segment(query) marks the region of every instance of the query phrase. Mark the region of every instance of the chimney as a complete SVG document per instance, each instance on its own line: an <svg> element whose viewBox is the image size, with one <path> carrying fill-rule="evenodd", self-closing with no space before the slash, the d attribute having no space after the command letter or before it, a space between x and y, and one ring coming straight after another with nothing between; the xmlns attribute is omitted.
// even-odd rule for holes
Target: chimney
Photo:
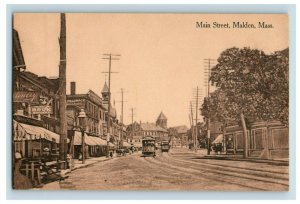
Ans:
<svg viewBox="0 0 300 204"><path fill-rule="evenodd" d="M70 82L70 90L71 88L70 92L71 90L71 95L75 95L76 93L76 83L74 82Z"/></svg>

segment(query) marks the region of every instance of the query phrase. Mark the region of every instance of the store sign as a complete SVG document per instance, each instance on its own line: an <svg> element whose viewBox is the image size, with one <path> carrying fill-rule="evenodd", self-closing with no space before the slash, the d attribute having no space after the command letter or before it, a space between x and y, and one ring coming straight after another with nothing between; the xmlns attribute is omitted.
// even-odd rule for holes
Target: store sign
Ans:
<svg viewBox="0 0 300 204"><path fill-rule="evenodd" d="M85 103L85 99L67 99L67 105L72 105L83 106L84 108Z"/></svg>
<svg viewBox="0 0 300 204"><path fill-rule="evenodd" d="M52 114L52 107L50 106L32 106L32 114Z"/></svg>
<svg viewBox="0 0 300 204"><path fill-rule="evenodd" d="M13 93L13 102L31 102L38 101L39 97L38 93L34 92L22 91L18 91Z"/></svg>

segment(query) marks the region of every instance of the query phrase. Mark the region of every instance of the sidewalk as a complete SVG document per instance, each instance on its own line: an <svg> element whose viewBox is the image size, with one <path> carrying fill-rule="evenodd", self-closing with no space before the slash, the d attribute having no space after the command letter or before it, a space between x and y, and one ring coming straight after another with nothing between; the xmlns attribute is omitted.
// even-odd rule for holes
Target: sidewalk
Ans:
<svg viewBox="0 0 300 204"><path fill-rule="evenodd" d="M289 159L262 159L254 157L243 158L243 155L239 154L218 154L212 153L209 155L206 154L201 156L202 157L198 157L198 159L208 159L223 160L242 161L253 162L260 163L264 163L281 166L289 166Z"/></svg>
<svg viewBox="0 0 300 204"><path fill-rule="evenodd" d="M243 161L259 163L264 163L281 166L288 166L289 164L289 160L288 158L284 159L263 159L252 157L247 158L243 158L243 155L239 154L218 154L213 151L210 152L210 155L207 155L207 149L198 149L196 153L194 150L182 149L171 149L170 153L173 154L184 154L195 155L195 158L198 159L205 159L224 160L239 161Z"/></svg>
<svg viewBox="0 0 300 204"><path fill-rule="evenodd" d="M79 159L74 159L74 167L71 169L61 170L61 173L60 173L62 177L67 177L67 173L68 174L75 170L80 168L84 168L96 163L106 161L117 157L116 156L115 154L113 158L112 158L104 156L100 157L94 157L88 158L85 160L85 164L82 164L82 161L77 160ZM34 190L60 190L59 181L55 181L53 182L52 182L45 184L40 188L34 188Z"/></svg>
<svg viewBox="0 0 300 204"><path fill-rule="evenodd" d="M98 162L103 161L109 160L115 158L115 156L112 158L104 156L100 157L94 157L88 158L86 159L84 165L81 160L80 162L78 159L74 159L73 162L74 160L74 167L72 169L62 170L61 173L62 171L62 176L63 176L71 172L72 171L77 169L86 167Z"/></svg>

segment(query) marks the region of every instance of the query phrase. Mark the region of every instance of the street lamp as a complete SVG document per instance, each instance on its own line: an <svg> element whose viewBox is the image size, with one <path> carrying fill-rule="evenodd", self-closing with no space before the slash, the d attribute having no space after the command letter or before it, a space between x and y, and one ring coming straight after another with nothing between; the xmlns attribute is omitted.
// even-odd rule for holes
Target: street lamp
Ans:
<svg viewBox="0 0 300 204"><path fill-rule="evenodd" d="M82 139L82 164L86 163L85 162L85 134L86 118L86 112L85 114L84 109L81 109L81 110L78 116L79 121L79 125L81 133Z"/></svg>

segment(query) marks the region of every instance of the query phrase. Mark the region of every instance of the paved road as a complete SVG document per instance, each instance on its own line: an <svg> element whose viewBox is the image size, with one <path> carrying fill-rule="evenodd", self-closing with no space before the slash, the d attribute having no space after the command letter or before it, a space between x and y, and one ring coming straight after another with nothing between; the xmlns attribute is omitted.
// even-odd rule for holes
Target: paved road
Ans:
<svg viewBox="0 0 300 204"><path fill-rule="evenodd" d="M178 149L168 153L159 154L156 158L148 157L141 157L141 153L124 157L118 157L104 162L100 162L86 168L76 170L69 174L69 178L60 182L60 189L67 189L96 190L196 190L241 191L275 190L280 191L288 190L288 167L249 162L197 159L196 154L187 150L182 150Z"/></svg>

